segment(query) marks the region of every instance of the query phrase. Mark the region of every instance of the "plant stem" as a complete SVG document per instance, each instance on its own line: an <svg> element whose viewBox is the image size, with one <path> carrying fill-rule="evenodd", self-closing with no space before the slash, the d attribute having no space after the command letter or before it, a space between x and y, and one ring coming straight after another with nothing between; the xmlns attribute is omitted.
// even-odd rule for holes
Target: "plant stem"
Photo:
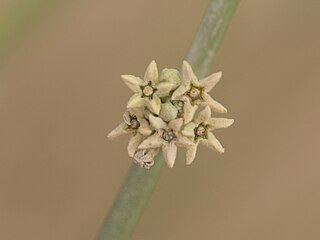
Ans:
<svg viewBox="0 0 320 240"><path fill-rule="evenodd" d="M0 25L0 66L4 59L11 51L15 49L16 45L23 39L24 35L30 31L39 21L41 19L45 17L52 12L61 0L27 0L22 1L17 1L10 4L5 9L1 9L0 16L1 16Z"/></svg>
<svg viewBox="0 0 320 240"><path fill-rule="evenodd" d="M129 238L148 200L165 165L161 153L155 158L155 165L150 170L140 169L137 165L133 164L127 175L110 211L103 224L95 240L124 240ZM238 0L211 0L207 10L192 44L186 59L193 67L195 72L200 76L204 76L207 72L211 62L227 28L238 3Z"/></svg>

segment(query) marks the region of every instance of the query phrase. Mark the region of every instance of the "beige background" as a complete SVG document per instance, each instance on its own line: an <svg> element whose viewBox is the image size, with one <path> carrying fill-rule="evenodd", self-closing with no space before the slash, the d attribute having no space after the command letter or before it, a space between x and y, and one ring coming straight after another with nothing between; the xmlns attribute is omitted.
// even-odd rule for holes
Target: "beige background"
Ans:
<svg viewBox="0 0 320 240"><path fill-rule="evenodd" d="M0 71L0 240L41 240L85 240L93 238L117 191L131 163L126 153L127 137L108 142L105 134L119 123L127 100L131 93L118 76L124 73L142 75L150 60L155 59L160 67L179 67L191 41L208 1L174 0L152 1L147 0L117 1L84 0L67 2L39 24L20 42L19 46L2 65ZM216 133L226 149L225 155L218 155L201 146L196 162L190 167L184 165L184 153L180 152L174 170L166 169L133 235L134 240L190 239L249 240L320 239L320 149L319 145L320 99L319 65L320 61L320 0L271 0L265 1L248 0L242 1L212 67L212 71L224 71L223 78L212 94L230 110L227 116L237 119L233 127Z"/></svg>

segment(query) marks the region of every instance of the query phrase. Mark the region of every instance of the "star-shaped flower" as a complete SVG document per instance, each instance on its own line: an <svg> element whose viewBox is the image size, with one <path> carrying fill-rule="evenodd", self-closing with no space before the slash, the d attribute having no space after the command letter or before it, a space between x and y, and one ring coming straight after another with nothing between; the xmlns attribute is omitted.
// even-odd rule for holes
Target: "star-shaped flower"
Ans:
<svg viewBox="0 0 320 240"><path fill-rule="evenodd" d="M126 111L126 112L123 116L124 121L113 130L109 133L107 137L111 139L118 137L118 136L130 134L132 135L129 142L127 150L130 157L133 157L138 147L145 137L150 135L153 131L150 129L148 121L145 119L143 117L142 111L139 109L131 109L130 111Z"/></svg>
<svg viewBox="0 0 320 240"><path fill-rule="evenodd" d="M155 61L152 61L149 65L145 73L144 79L131 75L123 75L121 76L123 80L130 89L136 93L128 100L127 108L141 108L145 106L152 112L158 115L160 111L161 105L161 101L160 97L166 97L172 89L174 84L167 81L159 81L159 76L157 66Z"/></svg>
<svg viewBox="0 0 320 240"><path fill-rule="evenodd" d="M193 121L186 125L182 131L182 134L192 139L193 143L187 150L186 157L186 162L188 165L193 162L196 154L197 149L199 142L210 148L219 152L220 153L224 153L224 149L220 142L217 139L211 132L212 130L222 128L226 128L232 125L234 121L233 119L221 118L211 118L211 111L209 106L206 106L203 110L196 115Z"/></svg>
<svg viewBox="0 0 320 240"><path fill-rule="evenodd" d="M183 96L188 97L193 105L198 105L209 106L213 112L223 113L227 113L227 109L221 104L216 101L208 94L211 90L219 81L222 75L222 72L215 73L203 79L199 80L195 75L192 68L188 62L184 61L182 68L182 77L181 81L182 83L180 87L176 89L172 95L172 99L175 100L179 99L179 97Z"/></svg>
<svg viewBox="0 0 320 240"><path fill-rule="evenodd" d="M138 148L141 149L149 149L158 148L162 147L163 156L169 167L172 168L175 162L177 151L177 146L187 147L192 145L193 143L191 140L184 136L180 133L183 123L183 119L181 118L175 119L169 122L168 124L161 119L161 118L150 115L149 120L151 124L155 130L154 134L150 136L141 143Z"/></svg>
<svg viewBox="0 0 320 240"><path fill-rule="evenodd" d="M189 98L185 96L180 96L182 97L178 97L174 100L172 100L173 104L177 109L178 111L178 113L177 117L182 117L184 120L184 124L186 124L190 122L193 118L196 111L197 111L198 107L197 105L192 105L190 102Z"/></svg>

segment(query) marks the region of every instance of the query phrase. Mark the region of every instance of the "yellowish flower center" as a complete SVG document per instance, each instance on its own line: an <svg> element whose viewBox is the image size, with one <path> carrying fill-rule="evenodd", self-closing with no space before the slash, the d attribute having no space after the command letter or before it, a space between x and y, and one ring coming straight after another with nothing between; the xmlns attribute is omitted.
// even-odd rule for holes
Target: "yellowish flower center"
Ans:
<svg viewBox="0 0 320 240"><path fill-rule="evenodd" d="M143 94L148 97L152 95L154 93L154 89L150 86L148 85L144 87L143 90Z"/></svg>
<svg viewBox="0 0 320 240"><path fill-rule="evenodd" d="M196 135L200 136L204 136L206 132L206 130L203 126L199 126L196 130Z"/></svg>
<svg viewBox="0 0 320 240"><path fill-rule="evenodd" d="M190 91L189 90L188 94L192 100L196 100L200 98L201 94L201 93L200 89L196 88L197 87L192 87Z"/></svg>

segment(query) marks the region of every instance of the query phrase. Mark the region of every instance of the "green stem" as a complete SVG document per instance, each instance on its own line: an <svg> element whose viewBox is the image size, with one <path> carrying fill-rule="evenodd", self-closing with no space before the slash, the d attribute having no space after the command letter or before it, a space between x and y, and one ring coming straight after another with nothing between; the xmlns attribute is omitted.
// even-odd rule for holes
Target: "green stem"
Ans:
<svg viewBox="0 0 320 240"><path fill-rule="evenodd" d="M129 238L150 197L158 179L165 166L161 153L155 158L155 165L150 170L140 169L137 165L133 164L127 175L110 211L103 224L95 240L124 240ZM238 3L238 0L211 0L205 15L201 23L198 31L194 39L189 52L186 58L191 64L198 75L203 77L207 72L211 62L227 28Z"/></svg>
<svg viewBox="0 0 320 240"><path fill-rule="evenodd" d="M43 18L49 14L58 4L61 0L30 0L26 1L22 1L14 2L8 6L4 9L1 9L0 14L1 18L0 23L0 65L4 59L16 46L26 33L30 31L36 23L40 22L39 20Z"/></svg>

